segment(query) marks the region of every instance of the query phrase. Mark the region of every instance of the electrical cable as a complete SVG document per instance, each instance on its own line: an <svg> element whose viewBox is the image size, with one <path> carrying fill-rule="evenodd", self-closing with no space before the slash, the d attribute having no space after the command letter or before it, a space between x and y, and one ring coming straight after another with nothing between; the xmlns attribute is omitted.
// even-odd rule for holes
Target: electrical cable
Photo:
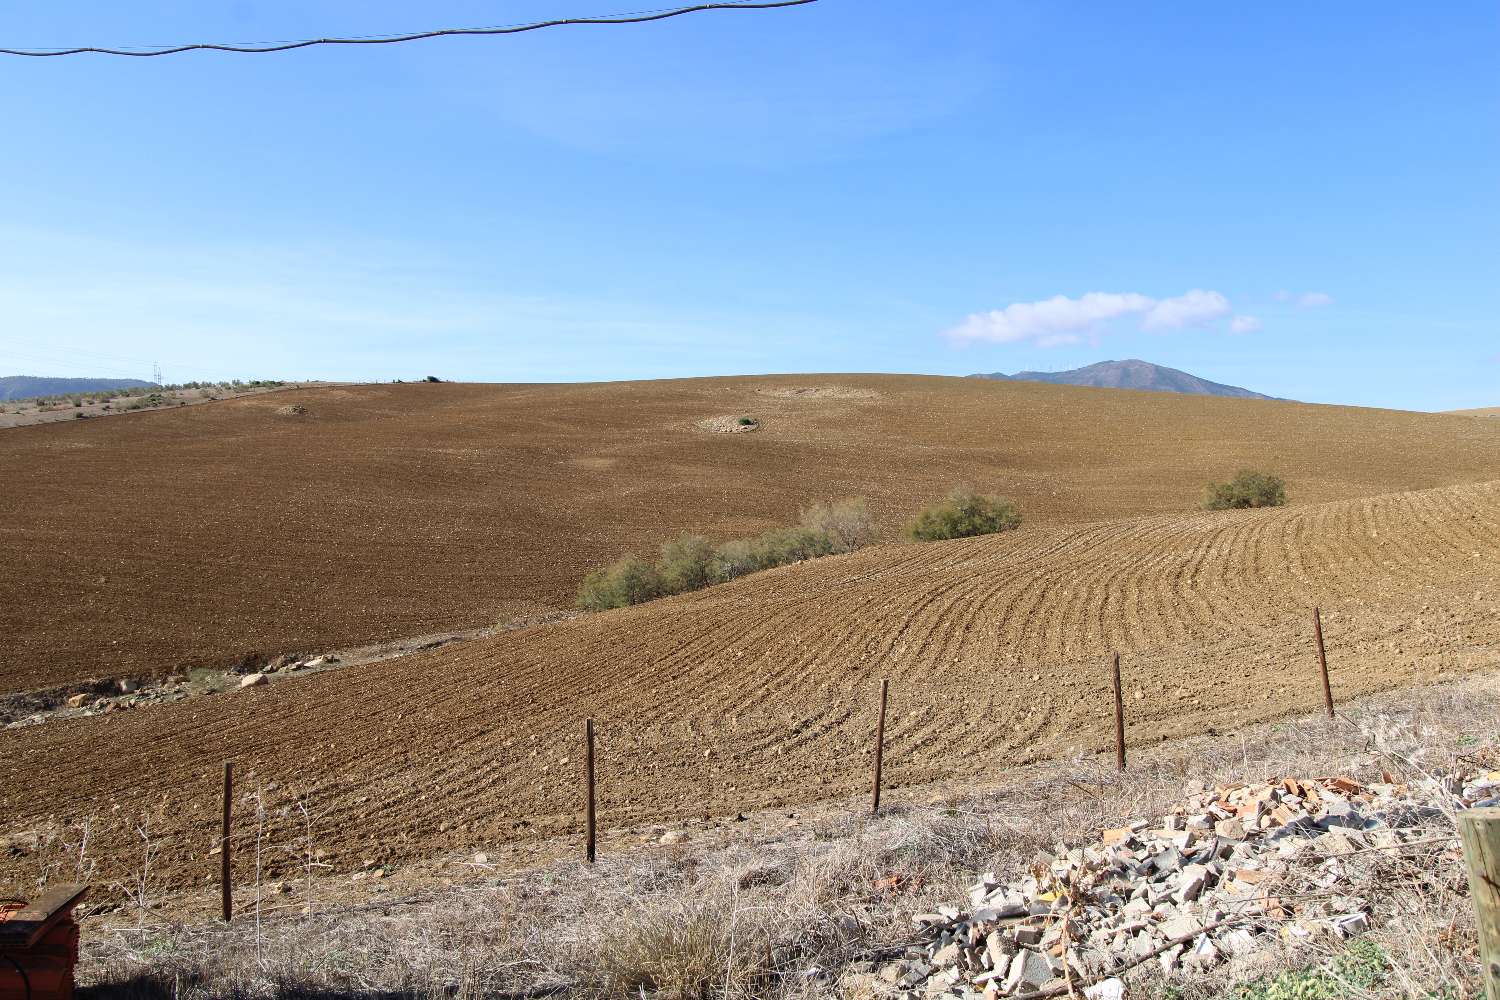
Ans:
<svg viewBox="0 0 1500 1000"><path fill-rule="evenodd" d="M0 48L0 55L43 58L91 53L130 57L153 57L193 51L212 51L253 54L272 53L325 45L380 45L451 36L481 36L514 34L559 26L629 24L657 21L693 13L715 10L755 10L791 7L814 3L818 0L766 0L766 2L711 3L613 16L565 18L507 26L441 29L388 36L357 36L317 38L257 45L241 45L218 43L197 43L151 48L81 46L55 49L31 48Z"/></svg>

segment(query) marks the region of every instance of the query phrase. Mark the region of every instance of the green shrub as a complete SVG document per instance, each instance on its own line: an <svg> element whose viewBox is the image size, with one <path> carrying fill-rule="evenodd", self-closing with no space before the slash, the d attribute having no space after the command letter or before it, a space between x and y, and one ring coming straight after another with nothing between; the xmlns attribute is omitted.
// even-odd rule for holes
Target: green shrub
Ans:
<svg viewBox="0 0 1500 1000"><path fill-rule="evenodd" d="M804 511L797 525L773 530L752 538L732 540L715 546L699 535L684 535L664 545L655 565L630 555L607 567L590 574L579 588L578 604L586 609L599 610L625 606L658 597L695 590L769 568L838 553L851 552L876 540L875 526L864 500L855 498L828 504L818 504Z"/></svg>
<svg viewBox="0 0 1500 1000"><path fill-rule="evenodd" d="M923 510L908 527L907 535L914 540L927 541L969 537L1013 530L1021 524L1021 516L1014 502L1002 497L981 495L963 488L954 491L944 500Z"/></svg>
<svg viewBox="0 0 1500 1000"><path fill-rule="evenodd" d="M1389 960L1380 946L1366 939L1353 942L1341 953L1322 965L1284 972L1272 979L1261 978L1237 987L1232 995L1238 1000L1342 1000L1349 997L1366 995L1384 985L1389 967Z"/></svg>
<svg viewBox="0 0 1500 1000"><path fill-rule="evenodd" d="M1286 503L1285 482L1280 477L1252 470L1241 470L1229 483L1208 485L1203 503L1206 510L1242 509L1280 506Z"/></svg>
<svg viewBox="0 0 1500 1000"><path fill-rule="evenodd" d="M718 547L715 554L712 576L714 582L726 582L747 574L832 553L833 549L823 537L802 526L777 529L749 539L732 540Z"/></svg>
<svg viewBox="0 0 1500 1000"><path fill-rule="evenodd" d="M665 594L675 594L703 588L713 582L715 551L708 539L695 535L684 535L662 546L660 558L655 568Z"/></svg>
<svg viewBox="0 0 1500 1000"><path fill-rule="evenodd" d="M739 426L748 427L754 426L758 423L755 419L747 416L741 416L737 422Z"/></svg>
<svg viewBox="0 0 1500 1000"><path fill-rule="evenodd" d="M589 574L580 587L577 600L580 607L589 610L603 610L628 606L650 600L662 594L662 584L656 569L649 563L632 554L623 557L609 566Z"/></svg>

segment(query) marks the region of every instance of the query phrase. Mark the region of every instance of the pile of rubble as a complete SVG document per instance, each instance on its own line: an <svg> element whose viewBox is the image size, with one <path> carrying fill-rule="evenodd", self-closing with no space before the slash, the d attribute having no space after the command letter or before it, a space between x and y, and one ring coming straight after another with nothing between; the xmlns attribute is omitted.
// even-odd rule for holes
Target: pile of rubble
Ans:
<svg viewBox="0 0 1500 1000"><path fill-rule="evenodd" d="M1099 842L1038 860L1029 876L1007 886L987 874L971 889L969 908L949 907L915 917L920 943L879 971L885 990L912 996L979 998L1055 996L1075 991L1099 1000L1123 997L1126 976L1154 962L1164 975L1209 970L1231 959L1247 957L1283 939L1358 935L1369 927L1377 869L1390 858L1413 854L1458 856L1451 809L1500 804L1500 771L1465 781L1461 776L1404 785L1387 773L1381 782L1362 785L1346 777L1288 779L1260 784L1189 788L1186 802L1159 820L1104 831Z"/></svg>
<svg viewBox="0 0 1500 1000"><path fill-rule="evenodd" d="M228 671L207 682L196 682L180 676L171 676L158 680L127 678L88 681L73 687L11 696L8 704L0 707L0 722L6 730L37 725L53 720L93 716L178 701L218 691L222 687L254 687L269 683L272 675L326 669L339 664L339 658L331 653L312 657L280 656L258 667L246 667Z"/></svg>

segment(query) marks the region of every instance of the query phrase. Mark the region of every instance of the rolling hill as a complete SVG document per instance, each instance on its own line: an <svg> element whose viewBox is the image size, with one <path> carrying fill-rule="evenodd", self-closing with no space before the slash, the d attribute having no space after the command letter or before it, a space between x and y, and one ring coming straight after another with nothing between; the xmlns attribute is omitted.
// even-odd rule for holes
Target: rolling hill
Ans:
<svg viewBox="0 0 1500 1000"><path fill-rule="evenodd" d="M929 544L892 544L766 572L691 595L514 631L409 657L161 707L0 732L0 831L57 830L88 822L97 884L136 884L144 822L156 851L153 891L211 887L217 830L219 761L234 759L241 784L264 794L267 878L300 871L313 846L332 876L444 854L579 830L579 730L584 716L598 718L601 813L605 828L804 802L866 789L878 680L892 680L885 767L892 785L982 776L1018 763L1108 747L1112 730L1108 654L1122 652L1131 739L1138 744L1314 710L1321 698L1308 613L1322 606L1337 698L1491 668L1500 660L1500 481L1267 510L1029 525L1012 534ZM0 857L0 890L32 885L42 854Z"/></svg>
<svg viewBox="0 0 1500 1000"><path fill-rule="evenodd" d="M1179 370L1135 359L1121 361L1105 361L1077 369L1059 372L1023 371L1010 376L1000 373L976 374L968 377L979 379L1042 382L1052 384L1156 391L1250 399L1271 399L1271 397L1242 388L1209 381Z"/></svg>
<svg viewBox="0 0 1500 1000"><path fill-rule="evenodd" d="M22 376L0 376L0 400L11 401L43 396L59 395L151 387L155 383L134 379L87 378L65 378Z"/></svg>
<svg viewBox="0 0 1500 1000"><path fill-rule="evenodd" d="M1500 422L1445 415L937 377L823 375L750 377L578 385L385 385L296 389L159 412L11 429L0 434L0 564L0 692L230 663L250 654L305 652L477 626L571 607L577 584L587 570L630 549L644 553L684 530L731 538L790 521L810 501L862 494L891 539L914 511L961 482L1014 497L1035 529L1193 511L1205 482L1252 465L1281 473L1297 506L1500 478ZM762 421L753 433L713 433L699 422L740 414Z"/></svg>

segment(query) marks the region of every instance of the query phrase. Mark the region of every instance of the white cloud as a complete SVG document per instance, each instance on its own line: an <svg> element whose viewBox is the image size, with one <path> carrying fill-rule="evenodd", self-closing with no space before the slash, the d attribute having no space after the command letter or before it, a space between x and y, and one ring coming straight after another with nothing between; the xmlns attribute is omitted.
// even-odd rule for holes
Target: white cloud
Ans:
<svg viewBox="0 0 1500 1000"><path fill-rule="evenodd" d="M1331 305L1334 297L1325 292L1318 291L1294 293L1284 289L1276 292L1274 297L1277 302L1290 302L1302 308L1316 308Z"/></svg>
<svg viewBox="0 0 1500 1000"><path fill-rule="evenodd" d="M1263 323L1258 317L1251 315L1237 315L1232 318L1229 328L1230 332L1236 334L1244 334L1258 331L1263 328Z"/></svg>
<svg viewBox="0 0 1500 1000"><path fill-rule="evenodd" d="M1158 301L1146 312L1141 324L1143 329L1152 330L1176 329L1187 326L1199 326L1230 313L1230 306L1226 297L1219 292L1194 289L1181 296Z"/></svg>
<svg viewBox="0 0 1500 1000"><path fill-rule="evenodd" d="M1220 292L1195 289L1177 297L1157 299L1138 293L1091 292L1074 299L1060 295L1049 299L1032 302L1013 303L1001 309L972 314L945 334L951 339L963 343L978 342L1007 343L1030 342L1042 348L1081 342L1083 335L1110 321L1129 316L1140 316L1140 329L1157 331L1202 325L1230 313L1230 304Z"/></svg>

